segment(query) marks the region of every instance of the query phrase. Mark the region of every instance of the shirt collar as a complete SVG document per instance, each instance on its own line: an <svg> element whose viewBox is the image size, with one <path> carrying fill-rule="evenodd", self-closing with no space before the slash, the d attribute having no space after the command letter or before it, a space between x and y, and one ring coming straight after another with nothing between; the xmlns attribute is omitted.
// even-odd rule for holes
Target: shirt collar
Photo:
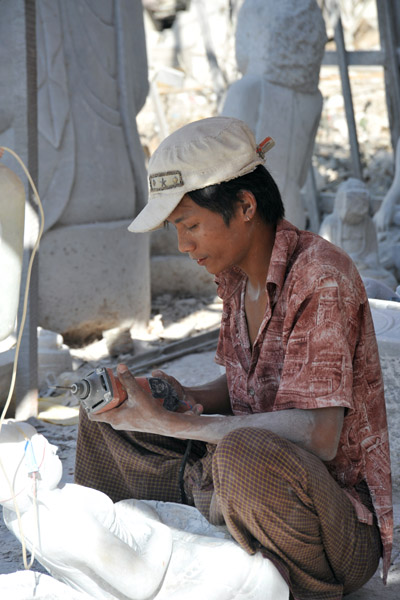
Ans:
<svg viewBox="0 0 400 600"><path fill-rule="evenodd" d="M277 225L276 234L269 267L266 284L268 292L273 285L275 293L271 298L272 302L276 302L284 283L288 267L290 263L299 240L300 231L295 226L283 218Z"/></svg>
<svg viewBox="0 0 400 600"><path fill-rule="evenodd" d="M277 223L276 233L266 284L267 290L271 295L271 302L276 302L285 279L288 264L292 257L298 242L300 232L296 227L286 220L282 219ZM226 300L233 295L246 277L243 271L237 267L233 267L222 272L215 277L215 281L218 287L217 293L221 299Z"/></svg>

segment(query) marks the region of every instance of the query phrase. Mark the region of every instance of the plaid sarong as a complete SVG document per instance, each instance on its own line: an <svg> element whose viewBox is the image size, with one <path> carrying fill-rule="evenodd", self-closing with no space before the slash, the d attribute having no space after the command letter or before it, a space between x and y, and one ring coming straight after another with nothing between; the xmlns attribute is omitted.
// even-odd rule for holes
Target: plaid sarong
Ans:
<svg viewBox="0 0 400 600"><path fill-rule="evenodd" d="M376 572L381 554L379 527L359 522L352 503L331 476L320 459L290 442L268 431L254 428L243 428L230 433L217 446L192 441L184 470L184 494L189 504L194 504L208 519L211 499L214 489L228 529L237 542L249 553L260 551L274 562L289 583L294 600L336 600L362 586ZM187 445L186 441L149 434L116 431L106 424L90 422L81 410L76 459L75 482L99 489L116 501L125 498L149 499L182 502L182 488L179 484L179 475Z"/></svg>
<svg viewBox="0 0 400 600"><path fill-rule="evenodd" d="M88 419L85 411L81 406L77 445L75 472L75 482L104 492L115 502L128 498L164 501L193 504L196 495L196 505L207 518L210 500L213 490L212 486L211 469L212 455L215 449L215 445L194 441L190 442L189 455L183 460L188 446L188 441L151 434L120 431L115 430L107 424L92 422ZM180 478L180 470L184 470L184 477Z"/></svg>

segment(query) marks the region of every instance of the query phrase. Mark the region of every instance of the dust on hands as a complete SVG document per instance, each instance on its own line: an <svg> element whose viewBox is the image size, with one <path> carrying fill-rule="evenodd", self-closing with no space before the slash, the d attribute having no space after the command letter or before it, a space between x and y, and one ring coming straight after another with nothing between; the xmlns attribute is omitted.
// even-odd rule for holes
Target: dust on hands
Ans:
<svg viewBox="0 0 400 600"><path fill-rule="evenodd" d="M152 395L144 390L139 384L129 370L127 366L123 364L119 364L117 368L117 375L120 382L127 394L126 400L118 406L108 411L97 413L89 413L89 420L102 422L110 424L115 429L123 429L133 431L156 432L156 424L162 417L162 413L165 412L159 400L154 399Z"/></svg>

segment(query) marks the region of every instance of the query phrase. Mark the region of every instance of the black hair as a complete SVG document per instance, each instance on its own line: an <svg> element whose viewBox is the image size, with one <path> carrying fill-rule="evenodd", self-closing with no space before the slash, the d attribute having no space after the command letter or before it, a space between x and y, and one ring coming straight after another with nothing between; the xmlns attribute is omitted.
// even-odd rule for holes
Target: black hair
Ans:
<svg viewBox="0 0 400 600"><path fill-rule="evenodd" d="M263 220L268 224L276 226L277 222L284 217L284 208L280 192L275 181L267 169L262 165L258 165L254 171L231 180L208 186L187 193L193 201L200 206L222 215L224 222L228 226L235 213L237 203L241 201L239 195L240 191L247 190L253 194L257 202L257 210Z"/></svg>

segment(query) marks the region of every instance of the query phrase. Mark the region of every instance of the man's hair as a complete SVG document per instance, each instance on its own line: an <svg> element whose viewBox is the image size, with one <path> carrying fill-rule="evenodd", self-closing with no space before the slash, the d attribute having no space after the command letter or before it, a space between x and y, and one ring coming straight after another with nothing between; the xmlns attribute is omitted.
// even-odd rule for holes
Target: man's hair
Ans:
<svg viewBox="0 0 400 600"><path fill-rule="evenodd" d="M284 216L284 208L281 196L277 185L270 173L263 165L258 165L254 171L231 180L208 186L203 188L188 192L188 194L193 201L200 206L222 215L222 216L227 227L235 213L237 204L241 201L239 195L239 191L246 190L253 194L257 202L257 209L262 219L268 224L275 226Z"/></svg>

